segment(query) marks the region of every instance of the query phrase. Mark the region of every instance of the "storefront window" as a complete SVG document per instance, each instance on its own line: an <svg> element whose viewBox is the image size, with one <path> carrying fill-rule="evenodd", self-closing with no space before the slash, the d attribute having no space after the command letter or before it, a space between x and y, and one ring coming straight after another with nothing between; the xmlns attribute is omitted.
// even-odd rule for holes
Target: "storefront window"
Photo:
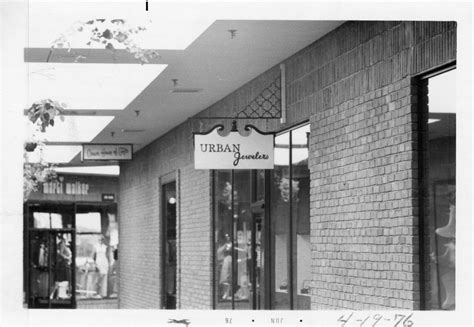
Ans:
<svg viewBox="0 0 474 327"><path fill-rule="evenodd" d="M311 252L310 241L309 198L310 176L308 168L308 139L310 128L308 124L276 136L275 141L275 167L272 171L252 170L214 171L214 204L215 248L214 252L215 272L215 308L220 309L310 309Z"/></svg>
<svg viewBox="0 0 474 327"><path fill-rule="evenodd" d="M254 274L252 255L252 232L253 232L250 206L251 200L251 171L219 171L215 173L215 195L216 199L215 208L215 242L215 259L216 265L215 269L216 283L216 309L252 309L251 294L251 282Z"/></svg>
<svg viewBox="0 0 474 327"><path fill-rule="evenodd" d="M292 187L290 184L290 133L286 133L275 137L275 167L273 173L273 188L271 191L272 198L271 205L271 218L273 222L274 230L274 239L273 244L275 256L273 271L274 271L274 309L290 309L290 289L289 280L290 276L289 267L289 258L288 254L290 238L290 196L292 196Z"/></svg>
<svg viewBox="0 0 474 327"><path fill-rule="evenodd" d="M118 291L118 227L114 208L84 205L78 205L76 213L76 300L111 298L117 297Z"/></svg>
<svg viewBox="0 0 474 327"><path fill-rule="evenodd" d="M72 227L73 213L73 206L69 205L40 204L28 206L28 245L25 252L28 266L25 285L27 290L29 307L36 308L73 308L73 288L74 278L72 274L74 255L72 245L74 236Z"/></svg>
<svg viewBox="0 0 474 327"><path fill-rule="evenodd" d="M426 192L427 196L425 206L425 233L428 237L429 243L429 276L430 284L427 288L427 299L432 309L443 310L455 310L455 262L456 240L456 181L455 177L456 169L456 122L455 69L424 81L425 91L427 85L428 102L428 119L425 123L427 127L427 135L424 165L426 166L424 179L428 180Z"/></svg>
<svg viewBox="0 0 474 327"><path fill-rule="evenodd" d="M309 210L310 206L309 196L310 194L310 176L308 166L308 143L310 128L309 124L292 131L292 145L291 149L292 153L292 178L293 182L292 199L293 215L292 219L296 222L296 250L294 250L296 261L296 273L295 308L299 310L310 309L310 291L311 271L310 220Z"/></svg>
<svg viewBox="0 0 474 327"><path fill-rule="evenodd" d="M273 188L271 192L271 218L274 224L274 247L275 251L274 274L274 285L275 289L273 308L278 309L296 309L301 310L310 309L311 253L310 240L309 203L309 193L310 179L308 165L308 140L310 129L310 125L305 125L275 137L275 168L273 172Z"/></svg>

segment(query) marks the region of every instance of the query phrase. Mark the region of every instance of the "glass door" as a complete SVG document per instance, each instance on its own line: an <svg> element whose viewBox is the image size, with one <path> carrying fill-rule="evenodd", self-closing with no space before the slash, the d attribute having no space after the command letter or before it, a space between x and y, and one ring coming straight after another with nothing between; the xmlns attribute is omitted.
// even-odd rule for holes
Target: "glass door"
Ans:
<svg viewBox="0 0 474 327"><path fill-rule="evenodd" d="M41 206L29 206L27 218L28 233L27 252L27 292L29 308L73 308L75 304L74 287L75 283L74 268L74 232L72 228L72 206L48 205Z"/></svg>
<svg viewBox="0 0 474 327"><path fill-rule="evenodd" d="M215 279L215 309L263 309L265 305L264 250L264 194L265 171L238 170L238 171L216 171L214 177L214 232L215 248L214 263L215 269L214 273Z"/></svg>
<svg viewBox="0 0 474 327"><path fill-rule="evenodd" d="M166 309L176 309L176 284L177 268L176 219L176 182L175 181L162 185L162 196L163 230L163 291L164 296L163 303L163 307Z"/></svg>
<svg viewBox="0 0 474 327"><path fill-rule="evenodd" d="M269 217L271 228L270 238L271 258L271 289L270 296L272 300L271 308L279 310L295 309L300 310L309 310L311 305L311 283L312 279L311 268L310 217L310 172L308 168L308 151L310 128L309 123L283 133L275 137L275 167L271 174L270 190Z"/></svg>
<svg viewBox="0 0 474 327"><path fill-rule="evenodd" d="M265 309L265 291L264 262L263 228L263 211L252 213L253 219L253 231L251 241L251 260L247 266L250 272L251 295L252 293L251 302L252 300L251 307L254 309Z"/></svg>
<svg viewBox="0 0 474 327"><path fill-rule="evenodd" d="M29 279L30 284L29 303L29 308L73 308L73 283L72 264L74 255L71 248L73 233L60 231L33 231L30 236L29 250L30 254Z"/></svg>

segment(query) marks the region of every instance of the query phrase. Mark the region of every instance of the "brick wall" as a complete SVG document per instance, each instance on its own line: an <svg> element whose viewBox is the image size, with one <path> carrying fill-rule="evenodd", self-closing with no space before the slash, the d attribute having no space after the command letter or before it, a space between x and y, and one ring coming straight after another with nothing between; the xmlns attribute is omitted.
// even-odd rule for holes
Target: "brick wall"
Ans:
<svg viewBox="0 0 474 327"><path fill-rule="evenodd" d="M338 308L357 309L395 308L416 309L418 282L418 240L416 234L417 220L414 214L417 204L415 198L417 161L415 157L416 140L410 101L411 93L410 82L407 78L391 85L312 116L311 153L310 163L311 173L311 224L314 292L312 300L314 309Z"/></svg>
<svg viewBox="0 0 474 327"><path fill-rule="evenodd" d="M160 260L161 240L161 235L159 227L159 183L158 176L154 176L143 166L144 162L135 159L130 169L137 169L141 173L134 174L134 178L124 182L128 175L121 172L120 180L119 215L120 219L119 232L119 308L159 308L161 303L161 286L160 282L161 270Z"/></svg>
<svg viewBox="0 0 474 327"><path fill-rule="evenodd" d="M189 165L180 170L180 198L181 202L180 209L180 237L179 244L181 256L180 257L180 284L179 308L184 309L208 309L212 308L212 272L211 261L212 245L211 241L212 233L211 228L212 220L211 201L210 172L207 170L195 170L193 165Z"/></svg>
<svg viewBox="0 0 474 327"><path fill-rule="evenodd" d="M452 22L392 22L348 22L284 61L287 72L287 124L280 124L278 120L251 121L263 130L277 131L311 118L310 154L311 186L311 227L313 287L312 309L419 308L418 220L417 99L412 76L454 61L456 57L456 24ZM159 176L179 169L179 244L178 308L211 308L211 219L208 172L192 170L192 131L207 131L216 121L202 119L187 121L138 152L132 162L121 164L119 212L120 216L120 307L160 308L160 287ZM280 73L276 65L196 116L202 117L223 116L232 117ZM247 122L239 120L239 127Z"/></svg>
<svg viewBox="0 0 474 327"><path fill-rule="evenodd" d="M313 286L312 309L365 309L388 308L420 309L418 229L418 206L417 99L411 76L454 61L456 52L455 23L437 22L348 22L287 61L287 86L290 121L297 122L301 116L311 115L310 165L311 177L311 225Z"/></svg>

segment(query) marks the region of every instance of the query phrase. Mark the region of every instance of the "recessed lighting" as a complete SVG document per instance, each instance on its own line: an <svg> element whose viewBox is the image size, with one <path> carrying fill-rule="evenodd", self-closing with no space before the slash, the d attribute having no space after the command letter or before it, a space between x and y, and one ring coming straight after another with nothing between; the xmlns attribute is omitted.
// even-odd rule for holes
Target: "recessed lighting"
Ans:
<svg viewBox="0 0 474 327"><path fill-rule="evenodd" d="M121 129L121 132L126 133L140 133L145 131L145 129Z"/></svg>
<svg viewBox="0 0 474 327"><path fill-rule="evenodd" d="M198 93L202 91L202 89L198 88L177 88L172 90L171 89L170 93Z"/></svg>

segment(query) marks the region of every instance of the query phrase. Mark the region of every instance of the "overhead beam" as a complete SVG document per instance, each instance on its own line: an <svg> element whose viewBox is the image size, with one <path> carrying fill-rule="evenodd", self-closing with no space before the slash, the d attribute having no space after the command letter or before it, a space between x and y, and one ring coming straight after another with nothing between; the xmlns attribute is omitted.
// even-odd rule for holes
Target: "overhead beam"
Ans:
<svg viewBox="0 0 474 327"><path fill-rule="evenodd" d="M67 109L60 115L67 116L115 116L120 114L124 112L124 110L120 109L109 110L83 109ZM28 115L28 109L24 109L24 115Z"/></svg>
<svg viewBox="0 0 474 327"><path fill-rule="evenodd" d="M118 64L140 64L140 61L134 57L134 55L123 49L108 50L104 49L77 48L71 49L40 48L24 48L24 61L34 63L43 63L47 62L54 63L95 63ZM168 64L175 61L181 57L183 52L182 50L157 50L159 57L150 60L149 64Z"/></svg>

